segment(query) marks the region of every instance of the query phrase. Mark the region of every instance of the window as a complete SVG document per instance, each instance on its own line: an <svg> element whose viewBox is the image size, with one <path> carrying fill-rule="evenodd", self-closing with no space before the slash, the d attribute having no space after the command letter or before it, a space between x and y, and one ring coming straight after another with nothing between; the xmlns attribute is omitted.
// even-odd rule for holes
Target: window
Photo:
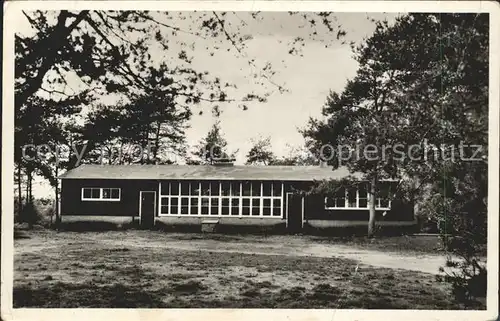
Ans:
<svg viewBox="0 0 500 321"><path fill-rule="evenodd" d="M252 199L252 207L251 205L252 211L252 216L259 216L260 214L260 200L261 199L256 198Z"/></svg>
<svg viewBox="0 0 500 321"><path fill-rule="evenodd" d="M261 183L259 182L253 182L252 185L252 196L261 196Z"/></svg>
<svg viewBox="0 0 500 321"><path fill-rule="evenodd" d="M181 182L181 195L186 196L190 195L190 184L187 182Z"/></svg>
<svg viewBox="0 0 500 321"><path fill-rule="evenodd" d="M263 186L262 188L263 192L263 196L266 197L272 196L271 192L272 188L271 186L272 186L270 182L265 182L261 185Z"/></svg>
<svg viewBox="0 0 500 321"><path fill-rule="evenodd" d="M263 181L203 181L199 182L191 181L182 181L180 182L170 181L160 182L159 190L161 191L160 198L159 215L196 216L232 216L271 217L281 217L283 213L283 186L281 182ZM106 198L109 193L112 198L115 192L113 190L105 191ZM85 191L86 194L91 195L93 190ZM101 193L98 189L96 193Z"/></svg>
<svg viewBox="0 0 500 321"><path fill-rule="evenodd" d="M181 199L181 214L189 214L189 198L184 197L182 198Z"/></svg>
<svg viewBox="0 0 500 321"><path fill-rule="evenodd" d="M361 183L363 184L360 184L358 192L358 198L359 202L358 207L361 208L368 208L368 185L365 183Z"/></svg>
<svg viewBox="0 0 500 321"><path fill-rule="evenodd" d="M81 200L86 201L120 201L121 192L121 188L82 188Z"/></svg>
<svg viewBox="0 0 500 321"><path fill-rule="evenodd" d="M390 208L391 202L390 203L391 186L388 184L381 184L380 189L377 196L376 202L376 206L382 209L386 209Z"/></svg>
<svg viewBox="0 0 500 321"><path fill-rule="evenodd" d="M346 207L353 208L357 208L357 188L355 187L349 187L347 191L347 203Z"/></svg>
<svg viewBox="0 0 500 321"><path fill-rule="evenodd" d="M268 198L264 198L263 201L263 215L266 216L270 216L271 214L271 206L272 200Z"/></svg>
<svg viewBox="0 0 500 321"><path fill-rule="evenodd" d="M196 197L192 197L191 200L191 215L197 215L198 213L198 204L199 199Z"/></svg>
<svg viewBox="0 0 500 321"><path fill-rule="evenodd" d="M179 195L179 185L181 185L177 182L173 182L171 183L170 184L170 195Z"/></svg>
<svg viewBox="0 0 500 321"><path fill-rule="evenodd" d="M222 213L220 214L225 215L229 215L230 207L230 199L228 198L223 198L222 201L222 209L221 207Z"/></svg>
<svg viewBox="0 0 500 321"><path fill-rule="evenodd" d="M355 187L341 188L332 196L325 196L325 209L368 209L369 200L368 191L368 184L362 183ZM386 184L381 184L380 190L378 192L375 207L379 210L385 210L390 209L391 205L390 196L390 186Z"/></svg>
<svg viewBox="0 0 500 321"><path fill-rule="evenodd" d="M281 216L282 214L282 204L281 199L273 199L273 203L272 214L274 216Z"/></svg>

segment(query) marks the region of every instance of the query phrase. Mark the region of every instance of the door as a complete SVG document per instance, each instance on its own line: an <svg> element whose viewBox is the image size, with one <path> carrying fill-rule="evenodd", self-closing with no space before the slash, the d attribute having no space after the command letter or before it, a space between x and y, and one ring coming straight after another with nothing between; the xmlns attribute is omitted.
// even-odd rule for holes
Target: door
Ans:
<svg viewBox="0 0 500 321"><path fill-rule="evenodd" d="M139 209L140 223L142 227L149 228L153 227L156 213L156 191L140 191Z"/></svg>
<svg viewBox="0 0 500 321"><path fill-rule="evenodd" d="M303 205L302 196L290 193L287 193L287 228L290 233L297 233L301 232L303 224L302 219L303 221Z"/></svg>

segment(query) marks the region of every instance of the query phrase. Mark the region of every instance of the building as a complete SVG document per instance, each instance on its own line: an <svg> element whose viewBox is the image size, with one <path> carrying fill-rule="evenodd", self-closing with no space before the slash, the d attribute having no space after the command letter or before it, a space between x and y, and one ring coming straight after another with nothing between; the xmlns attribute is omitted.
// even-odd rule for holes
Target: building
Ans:
<svg viewBox="0 0 500 321"><path fill-rule="evenodd" d="M136 222L145 227L151 227L159 224L168 226L181 225L201 226L206 225L231 226L242 225L279 227L292 232L299 232L306 228L315 228L367 226L369 215L367 185L362 181L355 187L340 190L334 195L312 195L299 192L308 190L315 181L346 178L350 173L344 168L335 169L323 166L240 166L229 164L218 165L81 165L60 176L60 201L59 208L62 222L86 220L117 220L125 222ZM411 204L389 198L390 188L395 182L385 181L387 193L382 193L377 199L377 220L379 225L396 226L413 226L415 222Z"/></svg>

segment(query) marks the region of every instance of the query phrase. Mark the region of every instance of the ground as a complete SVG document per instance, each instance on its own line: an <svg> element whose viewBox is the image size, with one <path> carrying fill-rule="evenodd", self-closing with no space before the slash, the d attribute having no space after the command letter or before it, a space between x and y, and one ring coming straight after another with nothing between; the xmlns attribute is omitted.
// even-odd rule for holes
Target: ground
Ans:
<svg viewBox="0 0 500 321"><path fill-rule="evenodd" d="M221 307L244 308L368 308L391 309L452 309L459 308L453 301L447 285L437 282L434 274L444 260L442 253L435 253L439 246L436 238L431 240L400 237L361 243L358 239L334 241L330 238L307 236L219 235L167 233L158 231L59 232L48 230L18 232L15 242L14 307ZM407 248L405 255L401 254L401 248Z"/></svg>

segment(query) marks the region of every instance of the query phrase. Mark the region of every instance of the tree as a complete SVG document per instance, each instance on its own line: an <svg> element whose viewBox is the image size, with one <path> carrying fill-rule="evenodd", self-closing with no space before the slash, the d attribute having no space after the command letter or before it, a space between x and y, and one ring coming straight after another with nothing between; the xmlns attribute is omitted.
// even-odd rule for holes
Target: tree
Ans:
<svg viewBox="0 0 500 321"><path fill-rule="evenodd" d="M246 156L247 159L246 164L250 165L271 165L276 161L276 157L272 151L270 136L265 138L260 138L253 141L253 145L250 149Z"/></svg>
<svg viewBox="0 0 500 321"><path fill-rule="evenodd" d="M46 106L63 105L102 107L102 104L92 105L97 101L114 95L124 99L125 106L136 109L129 112L128 124L139 131L141 124L133 122L133 114L138 112L139 105L151 106L159 103L167 110L174 108L176 111L151 111L140 120L148 122L140 134L142 142L146 139L152 142L152 162L168 162L167 157L158 153L163 145L173 145L178 150L183 138L183 122L192 111L192 107L202 101L215 103L232 102L264 101L271 90L267 90L270 85L282 92L287 89L274 82L272 77L275 72L269 63L259 63L245 53L247 37L240 29L247 24L236 12L172 13L168 12L128 11L46 11L36 10L22 13L32 29L27 34L17 33L15 37L16 66L15 71L15 99L16 115L21 112L25 114L16 118L16 154L17 176L27 175L27 200L31 200L31 187L33 176L43 172L45 177L53 177L45 163L24 160L21 152L24 146L34 143L36 138L46 137L44 132L32 126L29 115L39 113L44 117L50 117L48 112L33 110ZM230 50L249 64L254 83L262 89L260 93L246 93L238 91L242 97L230 97L226 91L235 86L203 71L192 69L190 54L199 47L205 47L201 50L214 53ZM66 140L69 144L68 161L63 165L69 168L76 166L78 158L72 147L86 152L87 161L97 161L98 148L105 148L106 142L119 140L125 144L137 143L124 133L117 137L116 132L102 129L98 140L94 142L95 135L89 135L93 119L102 124L112 122L115 115L111 108L95 108L86 120L86 129L71 123L74 130ZM327 46L342 40L344 33L331 13L320 13L300 14L290 12L290 16L296 17L310 27L310 37L321 40ZM44 130L58 132L72 118L76 117L76 113L51 109L56 120L52 121L53 128ZM289 55L301 55L300 49L306 42L299 37L289 44ZM158 62L151 52L156 49L165 53L164 61ZM255 12L248 16L254 20L266 19L265 14ZM69 79L78 79L80 84L76 87L71 85ZM177 120L169 121L166 116L175 114ZM337 36L320 37L333 33ZM19 200L23 199L19 188Z"/></svg>
<svg viewBox="0 0 500 321"><path fill-rule="evenodd" d="M337 147L354 143L361 150L370 145L374 146L373 158L363 154L359 157L353 157L351 149L337 154L331 161L336 163L345 159L345 164L353 171L362 171L371 182L371 191L369 235L373 234L374 214L373 198L376 192L373 188L380 177L390 177L402 179L415 179L418 183L412 192L419 193L418 187L432 184L434 195L430 198L433 215L447 221L442 234L452 234L451 238L447 237L449 248L464 259L460 264L450 259L448 263L450 267L460 266L461 275L453 274L446 279L453 283L457 293L468 293L462 296L470 299L470 289L466 289L477 276L485 277L485 270L477 269L478 243L485 239L487 168L487 147L488 57L488 16L484 14L410 14L397 19L394 25L379 23L374 34L356 50L356 58L360 65L356 77L349 82L341 94L331 93L324 109L325 120L311 120L304 134L310 141L312 148L317 149L326 143ZM419 146L420 157L410 157L410 146ZM393 146L401 145L400 153L394 148L384 150L384 146ZM482 146L480 151L470 149L470 145ZM476 158L472 162L472 153Z"/></svg>
<svg viewBox="0 0 500 321"><path fill-rule="evenodd" d="M341 94L331 93L323 110L325 120L310 120L309 127L303 132L313 150L317 150L326 145L335 146L337 154L329 161L334 165L347 165L351 171L363 172L371 183L369 235L373 235L375 210L373 204L378 179L386 177L394 178L417 177L421 181L430 182L441 174L444 163L437 158L430 166L426 159L410 160L395 149L396 144L401 144L401 150L406 151L409 146L417 145L427 152L429 146L423 146L423 141L432 145L439 146L444 142L457 146L459 136L452 133L468 130L475 135L484 130L481 120L467 115L472 111L477 114L483 108L481 94L484 88L468 81L474 76L484 79L483 53L475 58L471 48L482 51L485 43L479 37L479 32L484 31L483 18L476 15L443 15L413 14L398 18L393 26L385 22L379 23L374 34L355 51L360 67L355 78L350 80ZM468 59L474 68L469 68L464 59ZM470 104L464 104L463 98L470 98ZM361 153L353 151L352 145ZM448 39L453 36L453 43ZM392 147L385 150L384 146ZM474 26L470 27L464 21Z"/></svg>
<svg viewBox="0 0 500 321"><path fill-rule="evenodd" d="M193 164L213 164L218 161L232 159L234 155L229 155L227 149L227 142L223 135L220 125L220 121L216 121L207 134L205 138L202 138L198 144L195 147L193 154L197 159L193 160L188 160L188 163Z"/></svg>

